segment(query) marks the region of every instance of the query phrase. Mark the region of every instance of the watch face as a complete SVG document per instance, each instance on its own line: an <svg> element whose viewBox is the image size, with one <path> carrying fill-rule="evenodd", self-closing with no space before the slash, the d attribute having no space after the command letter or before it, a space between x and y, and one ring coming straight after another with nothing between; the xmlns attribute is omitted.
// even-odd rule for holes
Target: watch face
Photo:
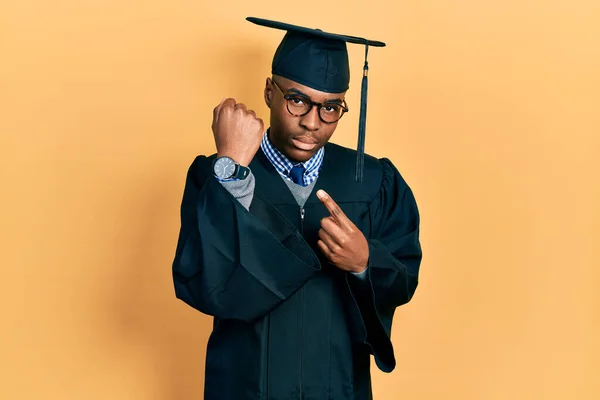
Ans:
<svg viewBox="0 0 600 400"><path fill-rule="evenodd" d="M215 162L214 167L214 172L216 176L222 179L227 179L233 176L235 169L235 162L231 158L225 157L221 157Z"/></svg>

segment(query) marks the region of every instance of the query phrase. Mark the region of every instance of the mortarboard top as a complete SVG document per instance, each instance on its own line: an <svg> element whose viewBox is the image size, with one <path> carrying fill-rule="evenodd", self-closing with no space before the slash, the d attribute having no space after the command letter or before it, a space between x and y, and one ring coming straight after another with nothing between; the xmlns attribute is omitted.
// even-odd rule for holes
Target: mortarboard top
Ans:
<svg viewBox="0 0 600 400"><path fill-rule="evenodd" d="M349 87L350 78L348 56L346 43L360 44L365 45L365 61L361 89L361 105L360 109L356 172L356 182L362 182L364 159L364 148L366 129L367 92L368 84L368 65L367 58L369 46L378 47L384 47L385 43L353 36L330 33L317 29L313 29L285 23L252 17L248 17L247 20L261 26L287 31L275 53L272 65L272 73L286 78L317 90L329 93L340 93L346 91Z"/></svg>

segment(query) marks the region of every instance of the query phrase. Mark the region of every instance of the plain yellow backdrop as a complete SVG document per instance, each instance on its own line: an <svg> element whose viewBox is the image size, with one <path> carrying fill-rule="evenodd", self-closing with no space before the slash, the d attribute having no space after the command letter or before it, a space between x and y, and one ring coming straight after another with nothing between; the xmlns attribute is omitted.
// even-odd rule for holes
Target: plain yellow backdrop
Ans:
<svg viewBox="0 0 600 400"><path fill-rule="evenodd" d="M422 216L423 261L420 287L413 301L396 312L393 337L399 366L391 375L372 369L376 400L600 399L600 3L596 0L468 0L296 2L292 1L92 0L5 0L0 7L0 262L1 268L0 399L173 400L202 398L204 354L212 320L175 299L170 270L179 228L179 207L187 168L196 155L215 151L210 128L213 108L224 97L233 96L269 119L261 94L281 33L245 22L245 16L257 16L386 41L386 49L371 49L367 152L392 159L414 190ZM363 48L350 48L352 79L348 100L351 111L342 121L332 141L355 147Z"/></svg>

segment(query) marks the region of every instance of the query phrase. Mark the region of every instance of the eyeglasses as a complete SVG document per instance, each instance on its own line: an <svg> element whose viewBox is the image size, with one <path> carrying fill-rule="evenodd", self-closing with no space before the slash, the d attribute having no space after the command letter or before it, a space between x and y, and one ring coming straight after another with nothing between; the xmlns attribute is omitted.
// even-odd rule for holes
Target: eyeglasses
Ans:
<svg viewBox="0 0 600 400"><path fill-rule="evenodd" d="M314 106L317 106L319 116L322 122L329 124L337 122L348 110L345 100L343 100L341 105L339 102L332 102L318 103L311 101L309 97L299 94L286 94L276 82L272 80L274 84L281 93L286 101L286 106L288 111L291 115L299 117L308 114Z"/></svg>

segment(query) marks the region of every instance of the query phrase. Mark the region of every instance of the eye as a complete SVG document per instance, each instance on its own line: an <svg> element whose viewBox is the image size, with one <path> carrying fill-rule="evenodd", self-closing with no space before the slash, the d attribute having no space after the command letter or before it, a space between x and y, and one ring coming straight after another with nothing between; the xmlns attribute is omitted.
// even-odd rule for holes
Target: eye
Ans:
<svg viewBox="0 0 600 400"><path fill-rule="evenodd" d="M325 103L322 108L325 112L335 114L340 112L341 108L342 107L338 104L332 103Z"/></svg>
<svg viewBox="0 0 600 400"><path fill-rule="evenodd" d="M290 103L296 106L303 106L306 104L306 100L301 97L290 97L289 99Z"/></svg>

